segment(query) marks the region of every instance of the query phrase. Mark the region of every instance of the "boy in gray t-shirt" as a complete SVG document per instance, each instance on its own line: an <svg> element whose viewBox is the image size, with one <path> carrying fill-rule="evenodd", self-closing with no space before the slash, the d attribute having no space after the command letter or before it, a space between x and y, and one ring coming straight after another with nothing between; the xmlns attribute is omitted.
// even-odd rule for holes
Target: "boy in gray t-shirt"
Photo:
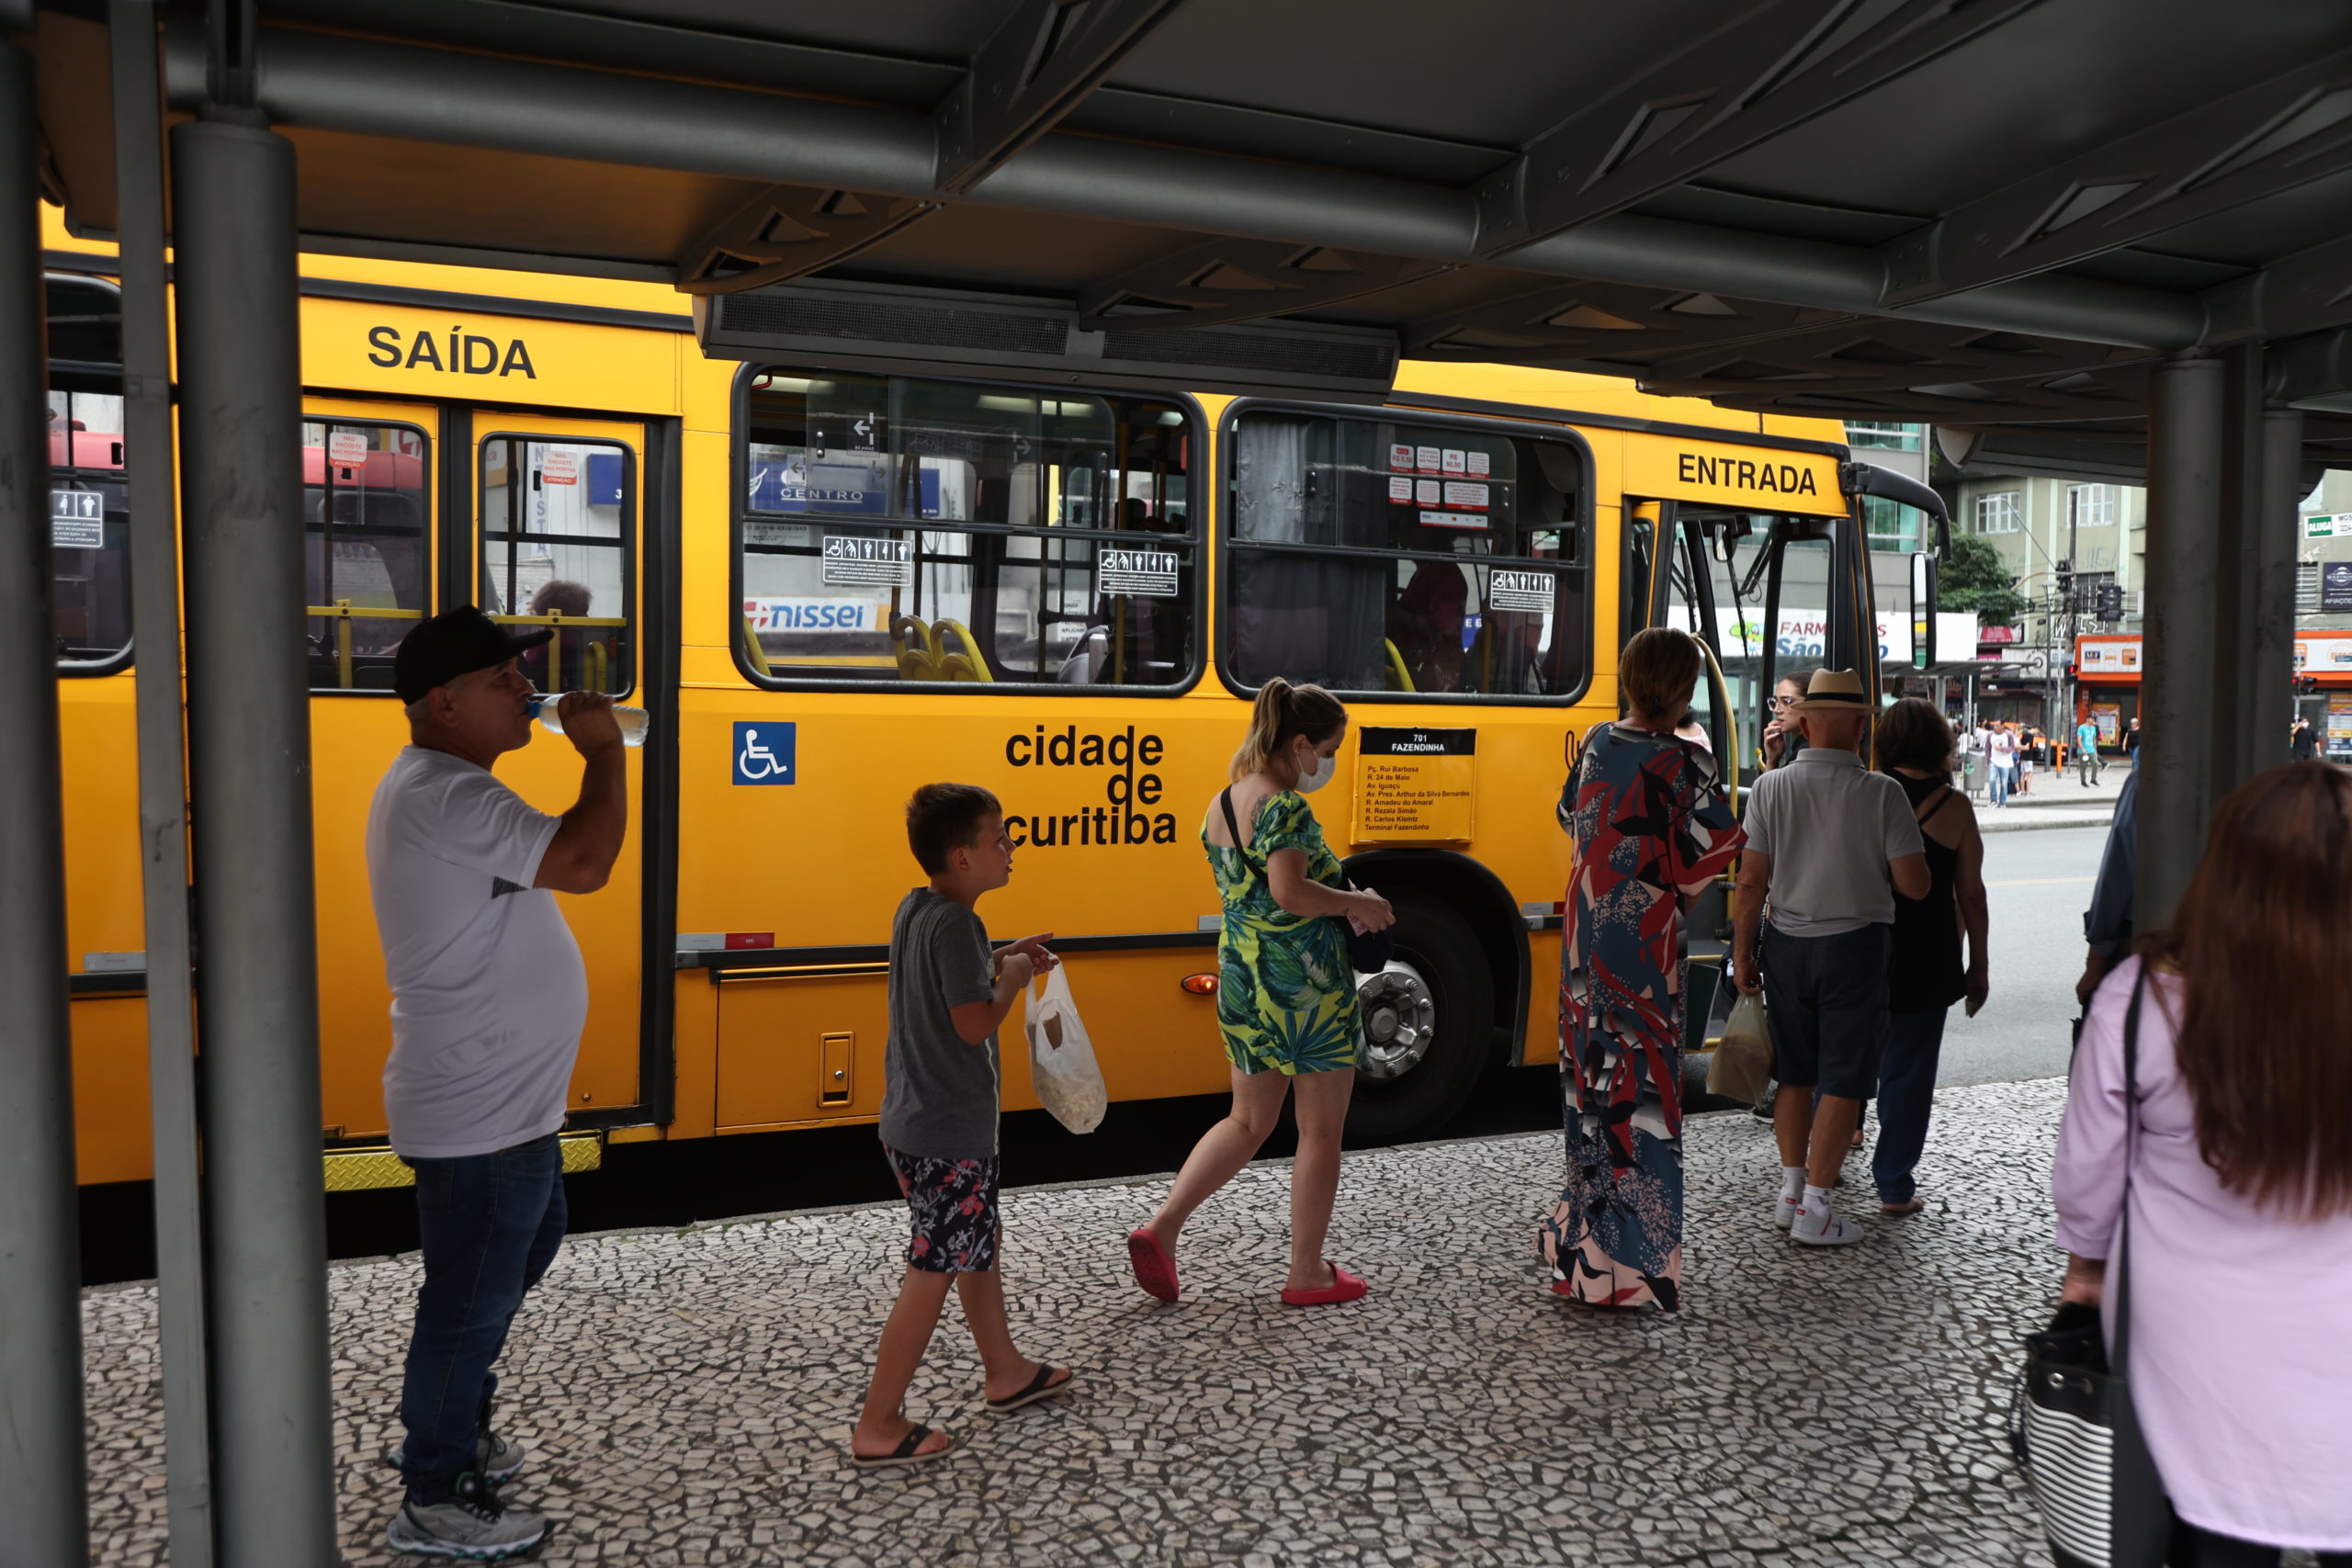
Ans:
<svg viewBox="0 0 2352 1568"><path fill-rule="evenodd" d="M990 1410L1004 1413L1066 1393L1073 1372L1021 1357L1010 1337L997 1258L1001 1236L997 1131L1000 1100L996 1032L1035 974L1052 970L1059 961L1044 946L1050 932L993 951L974 906L980 896L1010 882L1012 849L996 796L977 785L923 785L906 807L910 845L930 881L908 893L893 921L888 983L888 1027L879 1133L913 1222L905 1274L881 1338L873 1376L851 1442L852 1462L862 1468L910 1465L943 1457L958 1446L952 1434L909 1421L900 1406L954 1283L985 1368L984 1397Z"/></svg>

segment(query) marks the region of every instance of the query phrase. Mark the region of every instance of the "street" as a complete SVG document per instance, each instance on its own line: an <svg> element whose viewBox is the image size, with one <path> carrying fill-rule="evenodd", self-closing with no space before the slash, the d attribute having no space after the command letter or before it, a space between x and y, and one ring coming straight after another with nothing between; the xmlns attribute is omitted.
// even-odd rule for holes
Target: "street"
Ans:
<svg viewBox="0 0 2352 1568"><path fill-rule="evenodd" d="M1938 1081L1944 1086L2043 1077L2065 1073L2071 1046L2071 1021L2077 1012L2073 991L2086 953L2081 926L2108 834L2105 827L1987 834L1984 874L1988 888L1991 989L1987 1006L1973 1020L1958 1006L1950 1014Z"/></svg>

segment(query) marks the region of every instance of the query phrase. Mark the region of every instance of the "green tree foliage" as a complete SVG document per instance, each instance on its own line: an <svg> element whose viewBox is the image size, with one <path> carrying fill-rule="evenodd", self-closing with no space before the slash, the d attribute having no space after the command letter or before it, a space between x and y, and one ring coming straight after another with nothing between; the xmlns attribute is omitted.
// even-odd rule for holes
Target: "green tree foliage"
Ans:
<svg viewBox="0 0 2352 1568"><path fill-rule="evenodd" d="M2023 617L2027 606L2025 597L2015 589L2009 569L1996 547L1980 536L1954 532L1948 558L1940 566L1938 585L1940 607L1950 611L1973 613L1984 625L2015 625Z"/></svg>

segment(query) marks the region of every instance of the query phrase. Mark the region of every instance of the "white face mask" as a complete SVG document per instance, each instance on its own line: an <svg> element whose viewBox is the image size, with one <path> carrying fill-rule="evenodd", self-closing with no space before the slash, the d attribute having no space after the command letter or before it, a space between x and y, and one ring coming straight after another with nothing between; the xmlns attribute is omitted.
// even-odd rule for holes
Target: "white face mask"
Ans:
<svg viewBox="0 0 2352 1568"><path fill-rule="evenodd" d="M1331 781L1336 773L1336 755L1317 758L1313 770L1300 774L1295 785L1295 790L1302 794L1311 794L1322 788Z"/></svg>

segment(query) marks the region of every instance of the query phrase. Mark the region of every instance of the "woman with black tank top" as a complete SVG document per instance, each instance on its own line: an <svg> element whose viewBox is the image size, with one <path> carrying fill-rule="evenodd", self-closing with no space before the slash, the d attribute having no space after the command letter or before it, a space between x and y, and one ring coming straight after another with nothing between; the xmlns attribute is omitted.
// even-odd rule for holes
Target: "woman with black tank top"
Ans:
<svg viewBox="0 0 2352 1568"><path fill-rule="evenodd" d="M1975 1016L1987 996L1987 904L1982 875L1984 845L1971 806L1948 782L1955 761L1955 732L1935 704L1905 697L1879 718L1873 750L1875 766L1902 784L1921 829L1931 882L1927 897L1914 901L1897 894L1890 959L1888 1030L1879 1084L1880 1134L1871 1169L1884 1213L1904 1216L1922 1209L1912 1175L1925 1145L1947 1010L1964 997L1968 1016ZM1962 928L1966 932L1966 966L1962 962Z"/></svg>

